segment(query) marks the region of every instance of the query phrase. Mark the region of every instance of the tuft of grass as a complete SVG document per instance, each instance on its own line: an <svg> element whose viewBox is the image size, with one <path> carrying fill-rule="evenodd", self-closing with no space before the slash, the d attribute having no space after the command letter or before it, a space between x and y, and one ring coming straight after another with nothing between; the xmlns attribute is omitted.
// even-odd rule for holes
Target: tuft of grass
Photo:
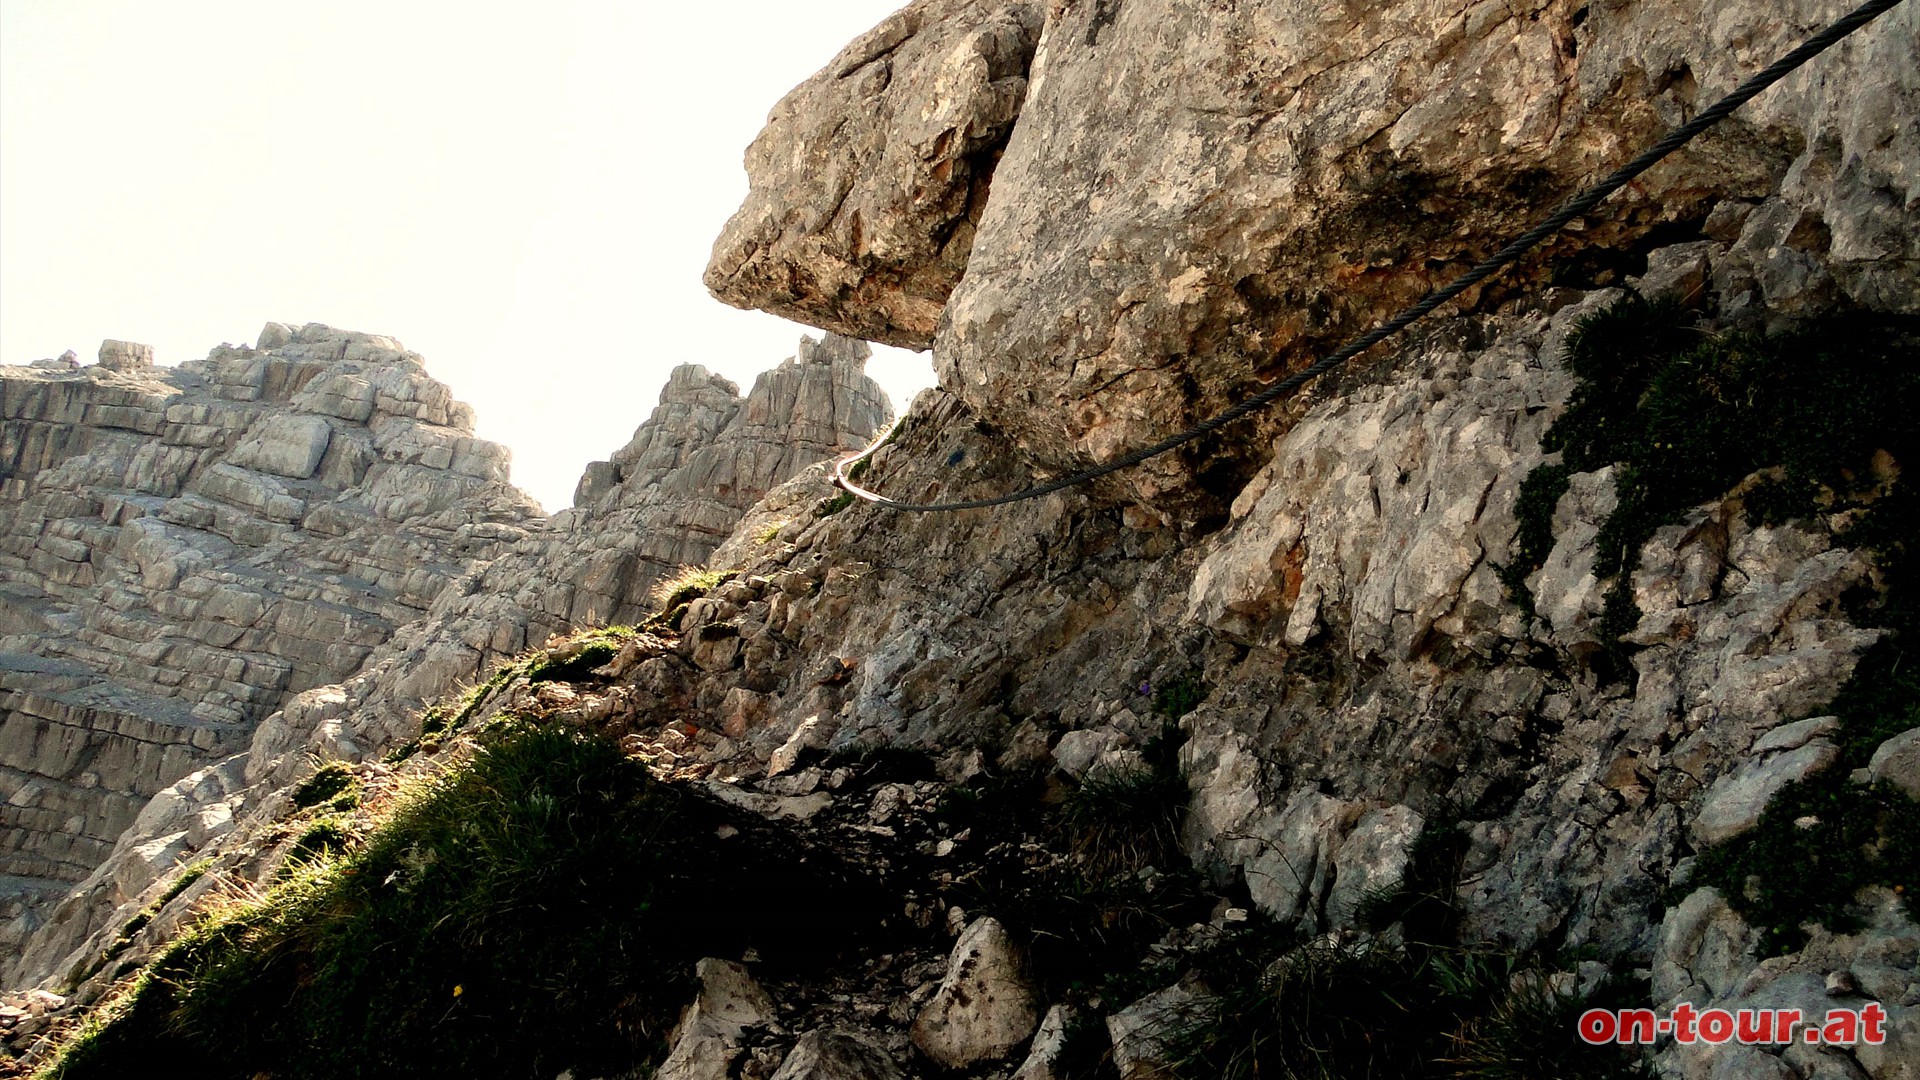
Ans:
<svg viewBox="0 0 1920 1080"><path fill-rule="evenodd" d="M416 782L362 844L334 857L311 861L256 899L240 902L194 928L158 957L110 1007L69 1042L48 1076L71 1079L146 1075L155 1059L194 1076L284 1078L550 1076L569 1069L590 1075L624 1072L653 1060L689 991L693 961L758 948L776 970L814 968L880 909L828 856L789 851L735 812L691 792L662 784L605 739L570 728L510 722L490 730L468 759ZM720 824L732 824L742 835L716 845Z"/></svg>
<svg viewBox="0 0 1920 1080"><path fill-rule="evenodd" d="M843 511L852 505L856 498L851 492L842 492L834 496L821 500L816 516L822 518L832 516Z"/></svg>
<svg viewBox="0 0 1920 1080"><path fill-rule="evenodd" d="M1068 836L1071 850L1085 861L1088 872L1097 879L1138 872L1148 867L1166 869L1185 864L1178 838L1190 796L1188 784L1178 765L1179 732L1174 728L1147 745L1141 766L1093 775L1064 796L1057 815Z"/></svg>
<svg viewBox="0 0 1920 1080"><path fill-rule="evenodd" d="M757 543L763 545L772 543L778 536L780 532L789 523L784 520L776 520L768 523L756 532L755 537Z"/></svg>
<svg viewBox="0 0 1920 1080"><path fill-rule="evenodd" d="M310 821L289 849L285 874L290 874L299 867L331 858L346 852L356 839L350 820L340 815L327 815Z"/></svg>
<svg viewBox="0 0 1920 1080"><path fill-rule="evenodd" d="M1635 1006L1642 1000L1615 983L1603 984L1590 998L1555 988L1549 980L1535 977L1514 981L1509 974L1504 995L1495 990L1490 1008L1470 1018L1449 1034L1453 1049L1439 1063L1453 1067L1450 1075L1468 1080L1624 1080L1641 1075L1629 1053L1616 1048L1586 1044L1576 1036L1578 1017L1589 1008ZM1470 985L1492 986L1479 974L1469 974ZM1493 973L1508 965L1499 959L1487 965Z"/></svg>
<svg viewBox="0 0 1920 1080"><path fill-rule="evenodd" d="M1200 975L1215 995L1189 1025L1171 1034L1173 1072L1181 1080L1415 1080L1444 1077L1612 1080L1636 1075L1630 1051L1580 1042L1574 1020L1589 1002L1549 990L1545 979L1514 979L1521 962L1510 953L1459 948L1398 947L1379 941L1346 941L1325 937L1297 943L1281 932L1256 926L1227 939L1200 960Z"/></svg>
<svg viewBox="0 0 1920 1080"><path fill-rule="evenodd" d="M1197 672L1191 672L1173 679L1153 689L1153 710L1172 722L1176 722L1197 707L1206 697L1208 689Z"/></svg>
<svg viewBox="0 0 1920 1080"><path fill-rule="evenodd" d="M114 940L108 944L91 964L83 968L78 966L69 975L67 983L70 990L90 978L130 947L135 939L167 906L207 873L212 864L211 860L203 859L185 868L158 898L128 920Z"/></svg>
<svg viewBox="0 0 1920 1080"><path fill-rule="evenodd" d="M688 565L681 567L676 574L661 579L651 588L650 597L657 611L667 612L704 596L733 576L733 572Z"/></svg>
<svg viewBox="0 0 1920 1080"><path fill-rule="evenodd" d="M1205 920L1215 900L1181 853L1177 837L1188 796L1177 767L1178 731L1174 729L1147 747L1145 768L1093 780L1061 795L1044 769L982 775L947 791L937 812L946 830L970 832L973 847L1009 853L989 861L957 882L956 895L967 911L993 915L1028 936L1034 974L1050 995L1083 994L1114 981L1117 972L1135 971L1167 932ZM1071 859L1041 853L1071 851Z"/></svg>
<svg viewBox="0 0 1920 1080"><path fill-rule="evenodd" d="M296 787L292 795L294 807L303 810L326 804L335 809L346 810L358 805L358 781L351 766L345 762L331 761L323 764L310 776Z"/></svg>

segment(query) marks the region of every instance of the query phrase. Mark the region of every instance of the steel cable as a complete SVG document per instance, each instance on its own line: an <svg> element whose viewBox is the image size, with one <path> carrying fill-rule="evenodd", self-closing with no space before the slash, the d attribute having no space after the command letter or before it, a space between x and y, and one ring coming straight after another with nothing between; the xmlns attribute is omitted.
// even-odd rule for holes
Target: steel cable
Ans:
<svg viewBox="0 0 1920 1080"><path fill-rule="evenodd" d="M893 432L885 432L862 452L837 460L832 473L835 485L866 502L902 512L942 512L993 507L1042 497L1136 465L1207 435L1270 404L1325 372L1349 361L1515 261L1533 247L1732 113L1734 110L1839 41L1905 0L1870 0L1810 38L1615 171L1564 203L1561 207L1458 278L1315 363L1266 387L1262 391L1168 438L1111 460L1016 492L984 499L925 504L904 503L862 488L851 481L847 472L882 447Z"/></svg>

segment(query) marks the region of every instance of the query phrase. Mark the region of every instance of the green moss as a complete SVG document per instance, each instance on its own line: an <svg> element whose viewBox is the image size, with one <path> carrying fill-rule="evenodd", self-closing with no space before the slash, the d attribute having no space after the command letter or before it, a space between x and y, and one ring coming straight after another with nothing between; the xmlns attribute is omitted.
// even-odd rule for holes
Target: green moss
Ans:
<svg viewBox="0 0 1920 1080"><path fill-rule="evenodd" d="M854 899L818 852L806 859L763 840L723 808L657 782L609 742L576 730L516 723L493 730L467 762L421 782L361 846L335 858L312 862L260 898L199 926L162 954L103 1019L72 1042L50 1075L69 1078L145 1075L155 1059L182 1073L218 1078L429 1077L596 1075L628 1071L652 1058L690 991L691 964L701 956L736 956L756 946L776 971L818 967L855 922L878 919L873 902ZM725 845L712 839L723 822L743 832Z"/></svg>
<svg viewBox="0 0 1920 1080"><path fill-rule="evenodd" d="M181 871L157 899L128 920L114 940L105 947L99 957L84 968L76 967L67 980L70 987L76 986L91 977L131 946L137 935L149 925L165 907L206 874L211 867L211 860L202 859Z"/></svg>
<svg viewBox="0 0 1920 1080"><path fill-rule="evenodd" d="M329 815L309 821L289 849L288 860L289 868L343 854L355 840L351 821L343 816Z"/></svg>

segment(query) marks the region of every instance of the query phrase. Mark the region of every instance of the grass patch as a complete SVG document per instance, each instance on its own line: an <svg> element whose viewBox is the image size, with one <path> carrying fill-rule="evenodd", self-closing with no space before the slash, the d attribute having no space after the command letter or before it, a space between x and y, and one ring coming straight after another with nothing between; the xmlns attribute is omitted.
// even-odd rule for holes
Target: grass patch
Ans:
<svg viewBox="0 0 1920 1080"><path fill-rule="evenodd" d="M1206 697L1208 689L1196 671L1179 676L1153 689L1153 710L1172 722L1176 722L1196 708Z"/></svg>
<svg viewBox="0 0 1920 1080"><path fill-rule="evenodd" d="M821 518L833 516L843 511L852 505L856 498L851 492L842 492L834 496L821 500L816 516Z"/></svg>
<svg viewBox="0 0 1920 1080"><path fill-rule="evenodd" d="M204 859L185 868L157 899L128 920L114 940L107 945L95 961L83 969L78 968L70 973L67 982L69 991L93 976L132 945L137 935L149 925L165 907L206 874L212 865L211 860Z"/></svg>
<svg viewBox="0 0 1920 1080"><path fill-rule="evenodd" d="M71 1078L143 1075L157 1059L184 1073L214 1078L431 1077L593 1075L625 1071L652 1059L690 992L691 964L702 955L734 956L756 946L775 970L813 968L880 910L830 858L788 851L723 806L661 783L603 739L567 728L508 723L493 731L469 760L416 784L357 849L308 864L255 901L239 904L195 928L162 954L98 1022L70 1041L49 1076ZM733 841L715 841L721 823L742 830Z"/></svg>
<svg viewBox="0 0 1920 1080"><path fill-rule="evenodd" d="M310 776L295 788L292 797L294 807L303 810L326 804L335 809L346 810L358 805L358 782L351 766L344 762L332 761L323 764Z"/></svg>
<svg viewBox="0 0 1920 1080"><path fill-rule="evenodd" d="M656 611L669 612L706 595L733 576L733 572L690 566L682 566L675 574L664 578L655 583L650 592Z"/></svg>
<svg viewBox="0 0 1920 1080"><path fill-rule="evenodd" d="M756 542L761 545L769 544L776 540L781 530L785 528L788 522L783 520L769 522L755 533Z"/></svg>
<svg viewBox="0 0 1920 1080"><path fill-rule="evenodd" d="M350 819L339 815L329 815L309 821L288 850L287 863L282 876L288 876L299 867L344 853L354 843L355 837Z"/></svg>
<svg viewBox="0 0 1920 1080"><path fill-rule="evenodd" d="M1305 941L1258 922L1227 938L1198 958L1197 975L1212 994L1192 1020L1171 1032L1173 1074L1180 1080L1414 1080L1445 1077L1611 1080L1638 1075L1631 1050L1588 1046L1579 1040L1574 1021L1585 1007L1633 995L1611 985L1589 999L1554 990L1545 977L1514 977L1528 971L1513 953L1455 947L1397 946L1379 940L1348 942L1322 937Z"/></svg>
<svg viewBox="0 0 1920 1080"><path fill-rule="evenodd" d="M1150 742L1143 752L1143 762L1137 766L1094 774L1064 796L1058 811L1059 822L1067 833L1072 851L1085 861L1089 873L1097 878L1136 873L1148 867L1167 869L1185 864L1179 845L1179 833L1190 796L1187 782L1178 765L1179 732L1175 728Z"/></svg>
<svg viewBox="0 0 1920 1080"><path fill-rule="evenodd" d="M986 775L948 791L937 813L947 830L970 830L974 847L1005 852L1005 857L988 860L959 884L956 893L967 911L993 915L1028 935L1035 974L1051 996L1092 994L1114 983L1117 973L1132 973L1167 931L1205 920L1214 902L1179 847L1178 837L1189 795L1177 765L1179 731L1172 726L1147 746L1141 768L1108 774L1060 793L1045 769ZM1070 858L1049 855L1064 850Z"/></svg>

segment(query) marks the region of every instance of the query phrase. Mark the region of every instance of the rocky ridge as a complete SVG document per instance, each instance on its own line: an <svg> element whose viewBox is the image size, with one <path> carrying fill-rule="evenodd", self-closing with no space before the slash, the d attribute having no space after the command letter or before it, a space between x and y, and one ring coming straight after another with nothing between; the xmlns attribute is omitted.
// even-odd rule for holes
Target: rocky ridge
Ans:
<svg viewBox="0 0 1920 1080"><path fill-rule="evenodd" d="M97 365L75 370L60 362L0 371L4 427L0 479L0 763L5 782L0 871L35 892L70 885L94 870L149 798L193 769L243 748L254 726L293 695L351 675L397 627L418 618L465 569L538 527L539 508L507 483L509 452L472 435L473 414L396 342L373 335L268 323L256 347L221 346L204 359L167 369L153 367L149 348L105 342Z"/></svg>
<svg viewBox="0 0 1920 1080"><path fill-rule="evenodd" d="M1905 1080L1920 1055L1920 926L1893 879L1853 890L1843 914L1782 943L1753 911L1765 881L1701 884L1716 850L1769 829L1766 807L1798 781L1912 789L1912 730L1857 747L1834 698L1890 635L1864 619L1896 556L1853 533L1861 508L1770 517L1760 509L1766 466L1661 518L1618 572L1604 567L1629 460L1572 468L1542 508L1534 476L1571 460L1547 433L1580 405L1566 345L1573 330L1633 290L1695 312L1701 339L1728 340L1848 309L1915 313L1912 72L1920 21L1909 5L1891 13L1743 119L1746 128L1678 162L1564 243L1555 287L1483 293L1355 370L1312 386L1264 428L1140 479L965 515L897 515L837 497L816 468L769 492L711 557L729 575L620 642L553 641L467 702L450 747L501 715L601 731L666 782L751 813L799 849L840 851L887 885L915 939L887 940L810 979L780 981L748 954L709 956L666 1058L681 1072L813 1080L906 1076L1065 1077L1074 1042L1127 1080L1164 1076L1176 1030L1228 990L1204 968L1209 943L1251 924L1292 936L1292 954L1407 947L1411 920L1367 917L1406 888L1444 893L1453 930L1467 946L1531 960L1533 979L1573 998L1618 979L1646 1006L1883 1004L1889 1041L1847 1049L1655 1046L1648 1067L1671 1080L1748 1076ZM1175 12L1139 2L1049 5L964 268L936 244L905 266L860 263L861 237L954 222L886 190L944 192L906 155L879 169L874 117L946 116L944 88L963 84L990 118L1028 8L936 1L912 4L787 100L753 155L755 194L716 248L717 292L836 326L924 341L892 283L953 280L934 337L943 387L920 397L865 474L889 495L957 499L1012 490L1082 455L1148 438L1251 376L1226 364L1234 347L1264 357L1381 314L1445 267L1837 11L1754 12L1716 4L1283 10L1274 4ZM175 892L156 882L60 959L93 963L140 904L158 905L117 956L138 966L221 886L269 879L286 860L300 735L323 757L347 737L360 755L409 737L372 700L328 703L225 768L255 787L244 826L207 846L208 873ZM1099 850L1063 843L1045 824L1063 801L1153 766L1177 745L1178 833L1119 874L1159 919L1093 974L1061 960L1053 869L1090 874ZM177 823L223 795L182 784L155 819ZM1348 286L1347 299L1272 291L1292 271ZM1899 462L1862 461L1853 479L1900 494ZM1032 787L1010 816L984 812L1011 782ZM75 990L90 1001L116 978L103 959ZM753 281L837 281L796 299ZM1427 878L1434 836L1445 842L1444 881ZM1064 974L1117 976L1090 995ZM441 768L431 752L398 767Z"/></svg>
<svg viewBox="0 0 1920 1080"><path fill-rule="evenodd" d="M676 368L655 412L611 462L588 467L577 506L541 520L528 500L505 484L505 452L490 448L498 472L489 490L512 514L509 527L464 504L433 510L432 457L420 464L418 444L434 437L375 418L385 458L367 468L366 484L338 496L339 507L307 513L307 521L372 520L381 525L357 536L403 568L411 602L362 630L358 647L346 647L319 611L292 607L256 621L329 634L342 662L258 694L259 705L219 729L222 738L164 753L124 725L143 722L144 712L80 713L69 726L104 749L62 761L77 776L91 759L141 759L137 783L119 796L86 850L29 909L15 911L14 938L33 936L13 970L40 978L119 905L141 894L155 877L226 831L248 801L244 790L263 776L299 772L310 750L355 761L417 734L419 709L461 683L480 680L495 663L574 625L635 620L657 577L704 561L747 507L806 464L869 440L889 419L885 395L863 372L867 346L830 335L820 342L803 337L796 358L762 375L749 395L695 364ZM295 557L318 562L332 551L328 538L304 536L285 524L284 542L250 564L243 581L299 581L284 564ZM223 549L167 523L165 557L205 563L210 577L223 571L214 560ZM176 634L206 635L221 627L224 608L190 606ZM58 741L43 733L7 750L7 765L29 772L38 748ZM428 546L441 519L467 546L439 562ZM254 638L245 642L272 656L302 656L298 641ZM377 574L378 556L354 552L334 572ZM25 693L15 693L20 731L44 730ZM139 458L152 440L136 433L113 441L119 455ZM375 339L309 327L298 334L323 344ZM11 813L33 814L44 782L14 796ZM78 617L118 618L114 606L77 603ZM302 393L321 396L336 384L307 373ZM127 694L116 669L103 677L101 694ZM40 503L29 498L14 519L28 528ZM64 637L34 636L46 650L68 647ZM208 361L254 362L256 349ZM36 833L25 826L7 834L26 845ZM21 660L42 681L49 663ZM264 431L303 420L259 420ZM54 487L52 473L19 482ZM47 843L71 841L67 834L48 828ZM248 746L261 748L252 766L242 769ZM263 369L273 371L280 354L267 353ZM162 602L186 590L175 586L161 591ZM250 435L235 454L249 462ZM209 468L241 473L221 458ZM397 512L408 531L384 524ZM343 452L354 436L335 435Z"/></svg>

